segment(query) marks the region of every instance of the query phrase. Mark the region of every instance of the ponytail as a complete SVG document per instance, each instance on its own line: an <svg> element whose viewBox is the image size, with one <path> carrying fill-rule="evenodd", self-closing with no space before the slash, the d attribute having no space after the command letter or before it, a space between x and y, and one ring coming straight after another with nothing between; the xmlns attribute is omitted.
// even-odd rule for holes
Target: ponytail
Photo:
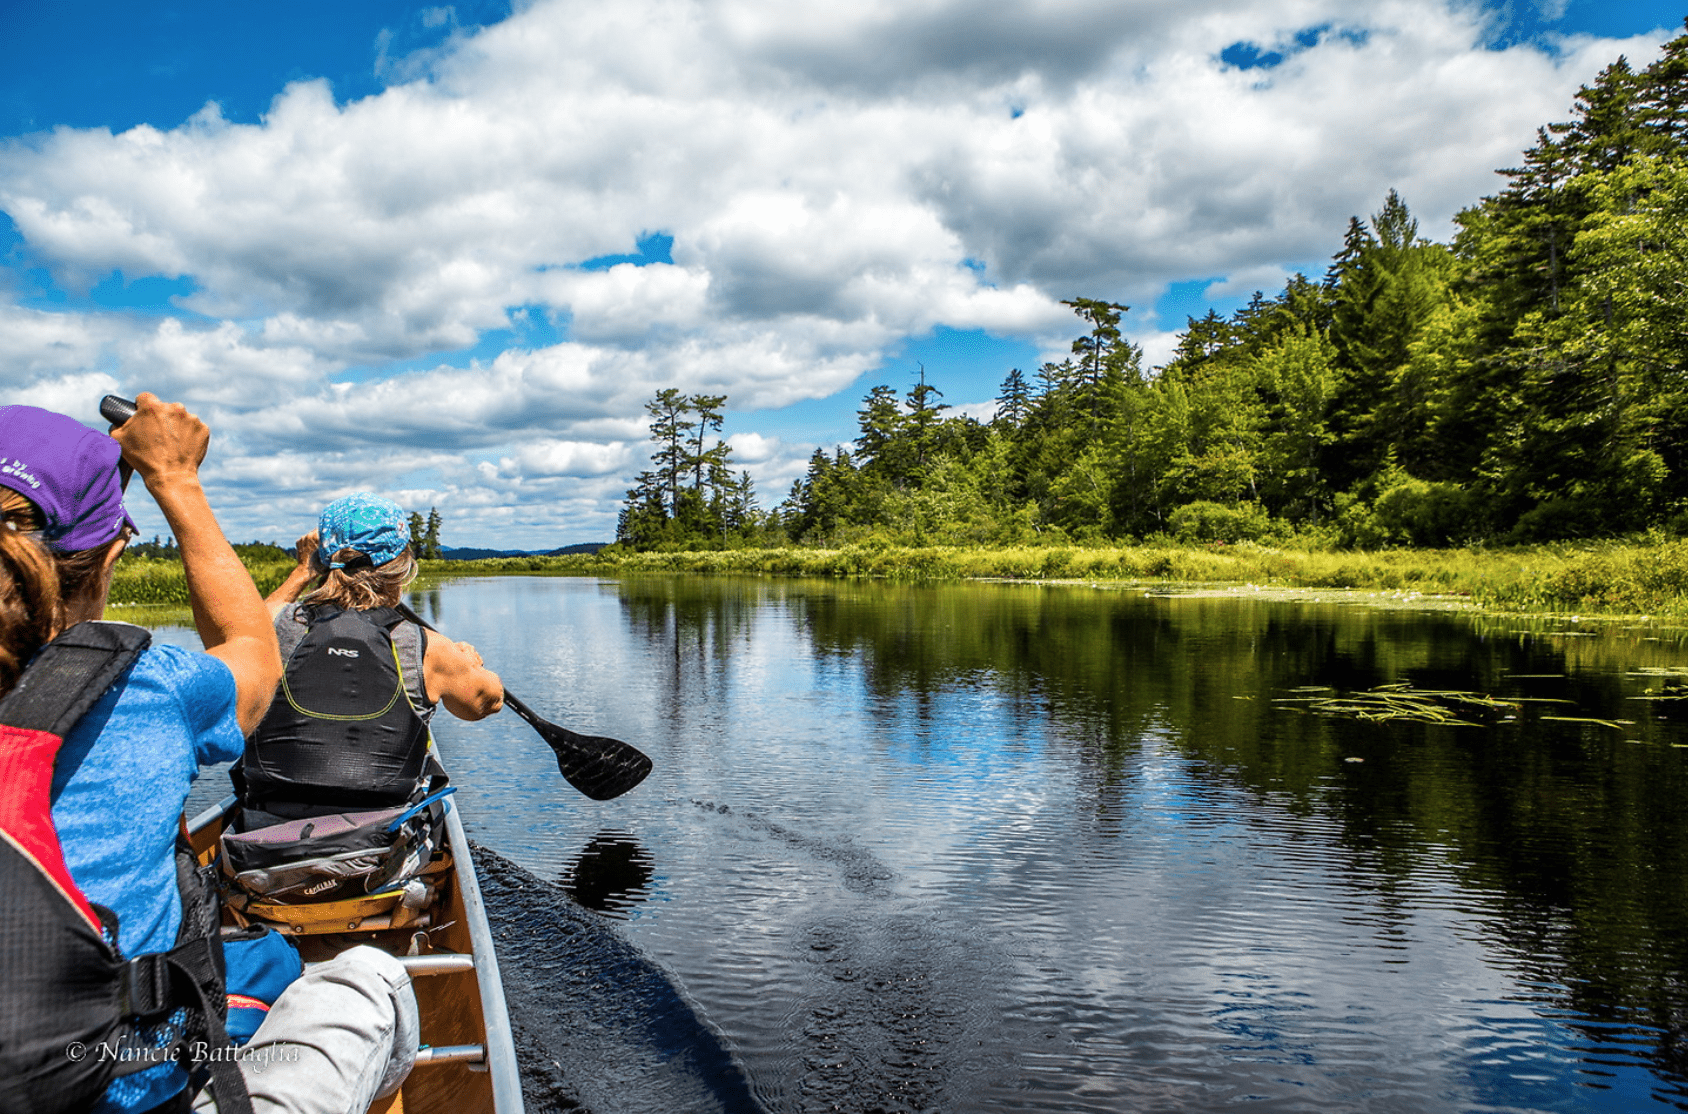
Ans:
<svg viewBox="0 0 1688 1114"><path fill-rule="evenodd" d="M363 555L345 548L329 559L348 560L364 558L359 566L329 570L321 585L303 597L302 602L309 604L334 604L346 609L363 610L394 606L400 601L403 591L417 576L419 567L408 547L400 556L380 566L371 566Z"/></svg>
<svg viewBox="0 0 1688 1114"><path fill-rule="evenodd" d="M10 691L35 653L55 635L63 602L57 562L36 536L42 525L40 511L19 493L6 490L0 500L0 631L0 696Z"/></svg>

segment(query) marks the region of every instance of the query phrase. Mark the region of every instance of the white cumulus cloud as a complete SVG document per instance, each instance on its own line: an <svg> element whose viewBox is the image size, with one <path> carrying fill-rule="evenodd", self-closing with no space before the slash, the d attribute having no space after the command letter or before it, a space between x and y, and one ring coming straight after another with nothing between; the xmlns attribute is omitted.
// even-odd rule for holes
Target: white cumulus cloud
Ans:
<svg viewBox="0 0 1688 1114"><path fill-rule="evenodd" d="M422 56L380 59L385 91L344 105L318 80L281 88L260 124L229 123L212 105L178 128L60 130L0 144L0 200L30 259L66 291L86 291L111 272L192 280L173 317L28 308L0 290L0 371L11 399L40 399L92 418L80 392L150 388L184 398L218 424L218 497L235 535L274 529L349 486L397 491L445 512L459 543L546 546L609 536L618 500L645 454L643 401L661 386L729 395L734 411L768 410L846 390L902 342L939 328L980 329L1057 352L1077 325L1060 300L1092 295L1149 307L1169 283L1223 275L1216 290L1274 286L1286 264L1330 255L1350 214L1368 214L1396 187L1435 236L1548 121L1565 118L1574 89L1620 53L1643 65L1657 44L1586 38L1492 50L1485 9L1459 0L1188 0L532 0L496 26L463 30L450 8L430 9L451 37ZM810 448L733 427L727 432L766 492L789 481ZM671 238L671 261L612 262L658 234ZM1219 57L1239 41L1282 61L1245 71ZM1142 309L1129 322L1157 356L1171 348Z"/></svg>

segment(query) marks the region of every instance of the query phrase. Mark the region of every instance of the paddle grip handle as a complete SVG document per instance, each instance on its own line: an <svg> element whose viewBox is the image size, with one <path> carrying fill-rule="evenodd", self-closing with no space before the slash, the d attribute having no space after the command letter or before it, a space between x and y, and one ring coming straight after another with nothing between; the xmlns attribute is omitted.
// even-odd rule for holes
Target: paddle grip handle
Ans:
<svg viewBox="0 0 1688 1114"><path fill-rule="evenodd" d="M138 412L135 401L109 394L102 398L99 407L100 415L113 426L122 426Z"/></svg>

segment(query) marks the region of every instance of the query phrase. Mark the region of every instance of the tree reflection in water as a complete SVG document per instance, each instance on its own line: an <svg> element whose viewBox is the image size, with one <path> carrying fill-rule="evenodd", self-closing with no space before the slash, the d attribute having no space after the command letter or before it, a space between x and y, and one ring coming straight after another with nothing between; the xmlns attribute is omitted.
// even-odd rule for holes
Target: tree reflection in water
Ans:
<svg viewBox="0 0 1688 1114"><path fill-rule="evenodd" d="M881 755L938 770L980 748L1041 748L1071 764L1089 839L1122 832L1147 743L1172 748L1213 797L1237 790L1266 808L1235 813L1235 821L1285 843L1305 838L1294 818L1320 816L1325 866L1369 891L1378 934L1405 934L1416 919L1414 874L1432 859L1463 892L1458 905L1479 915L1486 944L1504 954L1515 977L1539 990L1532 1008L1578 1033L1590 1086L1601 1086L1599 1060L1615 1046L1647 1060L1659 1080L1653 1096L1675 1105L1688 1101L1688 973L1688 781L1682 757L1688 738L1670 703L1638 700L1657 679L1635 673L1688 663L1679 631L1609 630L1597 638L1566 622L1220 599L1149 598L1129 592L1022 585L903 586L871 583L634 578L614 588L634 636L661 645L674 666L663 682L669 712L696 727L724 714L734 655L754 639L790 638L824 688L829 675L859 682L865 707L856 722ZM1392 683L1522 699L1519 715L1475 728L1319 718L1272 701L1306 685L1352 692ZM1000 704L1006 728L989 737L956 729L956 704L984 691ZM1617 727L1543 719L1555 715L1622 721Z"/></svg>

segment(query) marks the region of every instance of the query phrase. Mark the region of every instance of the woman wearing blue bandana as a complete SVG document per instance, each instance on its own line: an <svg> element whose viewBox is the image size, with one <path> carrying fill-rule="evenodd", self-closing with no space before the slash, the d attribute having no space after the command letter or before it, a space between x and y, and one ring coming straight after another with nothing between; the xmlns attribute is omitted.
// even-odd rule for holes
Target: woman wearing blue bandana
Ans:
<svg viewBox="0 0 1688 1114"><path fill-rule="evenodd" d="M266 601L273 616L285 670L279 693L248 745L235 775L245 808L247 830L281 821L408 803L425 793L430 768L428 723L440 702L456 717L475 721L502 709L502 684L469 643L458 643L403 618L396 606L417 571L404 511L391 500L359 492L330 504L321 514L317 529L298 540L298 566Z"/></svg>

